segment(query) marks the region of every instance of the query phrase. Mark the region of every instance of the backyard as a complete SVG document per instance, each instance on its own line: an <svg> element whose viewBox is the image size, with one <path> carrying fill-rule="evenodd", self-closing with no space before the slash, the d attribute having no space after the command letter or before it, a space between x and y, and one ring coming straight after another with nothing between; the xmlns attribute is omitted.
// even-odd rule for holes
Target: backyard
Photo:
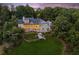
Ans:
<svg viewBox="0 0 79 59"><path fill-rule="evenodd" d="M53 55L51 54L56 55L62 54L63 50L63 46L61 42L57 39L56 39L50 34L45 34L46 38L46 40L39 40L31 42L27 42L24 40L21 45L13 49L9 50L7 54L16 55ZM33 38L29 36L31 40Z"/></svg>

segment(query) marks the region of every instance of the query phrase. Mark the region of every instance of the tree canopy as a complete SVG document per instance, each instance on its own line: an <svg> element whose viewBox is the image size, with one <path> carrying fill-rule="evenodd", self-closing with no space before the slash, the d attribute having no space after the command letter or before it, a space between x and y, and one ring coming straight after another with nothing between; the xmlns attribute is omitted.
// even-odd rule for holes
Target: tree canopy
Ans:
<svg viewBox="0 0 79 59"><path fill-rule="evenodd" d="M15 14L18 18L22 18L23 16L28 17L34 17L34 15L35 13L33 8L28 5L24 6L18 6L17 5Z"/></svg>

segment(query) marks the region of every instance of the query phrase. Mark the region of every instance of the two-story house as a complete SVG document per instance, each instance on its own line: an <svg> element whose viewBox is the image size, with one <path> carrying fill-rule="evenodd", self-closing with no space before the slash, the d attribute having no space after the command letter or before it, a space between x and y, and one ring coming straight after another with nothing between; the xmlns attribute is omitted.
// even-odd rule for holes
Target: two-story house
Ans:
<svg viewBox="0 0 79 59"><path fill-rule="evenodd" d="M51 30L51 24L53 24L49 21L45 21L41 19L37 18L27 18L23 17L23 19L18 20L18 27L24 28L23 29L27 32L33 31L36 32L47 32Z"/></svg>

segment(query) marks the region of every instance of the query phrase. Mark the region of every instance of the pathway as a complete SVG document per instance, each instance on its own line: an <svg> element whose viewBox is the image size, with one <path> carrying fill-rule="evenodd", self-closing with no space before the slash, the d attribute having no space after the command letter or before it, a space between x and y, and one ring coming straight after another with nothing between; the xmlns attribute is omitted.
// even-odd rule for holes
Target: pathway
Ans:
<svg viewBox="0 0 79 59"><path fill-rule="evenodd" d="M1 56L4 52L4 45L0 45L0 54Z"/></svg>
<svg viewBox="0 0 79 59"><path fill-rule="evenodd" d="M60 40L64 47L63 48L62 54L66 55L64 54L67 54L65 52L67 48L67 45L64 40L60 39Z"/></svg>
<svg viewBox="0 0 79 59"><path fill-rule="evenodd" d="M0 55L4 54L5 52L4 53L4 48L9 48L10 45L6 43L2 44L4 45L0 45Z"/></svg>

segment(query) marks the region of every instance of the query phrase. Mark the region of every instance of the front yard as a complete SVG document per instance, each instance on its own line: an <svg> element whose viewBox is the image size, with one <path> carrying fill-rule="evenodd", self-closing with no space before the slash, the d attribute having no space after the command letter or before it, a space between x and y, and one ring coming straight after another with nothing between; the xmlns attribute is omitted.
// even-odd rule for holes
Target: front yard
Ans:
<svg viewBox="0 0 79 59"><path fill-rule="evenodd" d="M38 40L33 42L29 42L23 41L21 45L20 46L9 51L8 54L17 55L53 55L56 54L54 55L62 54L63 48L63 47L62 43L58 40L54 38L54 37L49 34L46 34L46 40ZM29 37L31 38L30 35Z"/></svg>

